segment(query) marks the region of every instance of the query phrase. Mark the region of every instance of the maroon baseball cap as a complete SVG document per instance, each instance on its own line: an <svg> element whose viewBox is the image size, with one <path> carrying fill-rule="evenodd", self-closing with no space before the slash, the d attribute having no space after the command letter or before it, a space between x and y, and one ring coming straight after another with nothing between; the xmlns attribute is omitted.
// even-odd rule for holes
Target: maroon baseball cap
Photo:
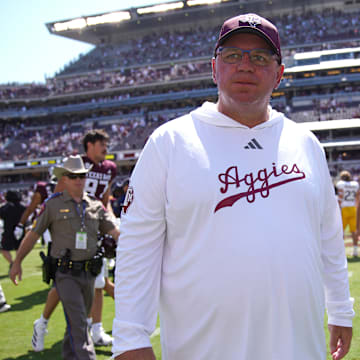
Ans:
<svg viewBox="0 0 360 360"><path fill-rule="evenodd" d="M274 51L279 57L279 62L281 62L281 51L279 34L276 26L266 19L261 17L256 14L250 13L236 16L226 20L222 26L217 43L216 42L215 53L219 46L220 46L231 36L236 33L253 33L263 38L271 47Z"/></svg>

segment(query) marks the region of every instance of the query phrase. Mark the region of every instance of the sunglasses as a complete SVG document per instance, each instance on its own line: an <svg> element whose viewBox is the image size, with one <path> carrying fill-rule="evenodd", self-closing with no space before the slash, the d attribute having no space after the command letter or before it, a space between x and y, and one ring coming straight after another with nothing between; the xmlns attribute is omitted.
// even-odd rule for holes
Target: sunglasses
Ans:
<svg viewBox="0 0 360 360"><path fill-rule="evenodd" d="M67 177L68 177L68 178L73 180L78 178L80 179L84 179L86 178L86 174L79 174L69 173L64 175Z"/></svg>
<svg viewBox="0 0 360 360"><path fill-rule="evenodd" d="M236 64L240 63L243 59L245 53L247 53L249 57L250 62L255 65L260 66L268 66L276 57L273 51L266 49L260 49L244 50L239 48L233 47L219 47L218 51L216 55L220 54L222 61L229 64Z"/></svg>

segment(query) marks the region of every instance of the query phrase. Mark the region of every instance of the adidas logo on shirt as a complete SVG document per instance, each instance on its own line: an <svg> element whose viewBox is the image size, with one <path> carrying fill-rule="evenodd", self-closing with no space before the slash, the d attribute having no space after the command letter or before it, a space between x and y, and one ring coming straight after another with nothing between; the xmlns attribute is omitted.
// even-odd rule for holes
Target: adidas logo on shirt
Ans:
<svg viewBox="0 0 360 360"><path fill-rule="evenodd" d="M243 147L246 149L263 149L263 148L255 138L254 138L245 146Z"/></svg>

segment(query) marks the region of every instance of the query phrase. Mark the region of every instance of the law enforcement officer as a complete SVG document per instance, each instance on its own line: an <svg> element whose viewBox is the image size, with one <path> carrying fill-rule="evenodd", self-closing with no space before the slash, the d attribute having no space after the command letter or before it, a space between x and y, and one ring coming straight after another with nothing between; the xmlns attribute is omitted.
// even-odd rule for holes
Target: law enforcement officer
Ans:
<svg viewBox="0 0 360 360"><path fill-rule="evenodd" d="M108 134L104 131L100 129L93 129L86 133L83 139L83 143L85 154L81 156L85 167L90 169L86 176L85 185L84 190L90 195L95 197L100 200L103 204L111 213L113 212L109 203L111 185L116 175L116 164L111 161L106 159L107 149L109 138ZM102 325L103 293L103 288L110 296L114 297L114 284L108 277L107 263L104 257L102 270L95 280L95 292L92 309L88 320L90 327L90 333L95 346L107 346L112 344L113 339L110 335L106 333ZM60 299L54 286L49 292L48 297L42 315L34 323L32 341L31 341L34 351L42 351L44 348L44 338L47 333L48 322ZM63 186L60 178L55 190L62 191Z"/></svg>
<svg viewBox="0 0 360 360"><path fill-rule="evenodd" d="M10 273L11 280L17 285L22 275L21 263L25 257L31 250L39 237L48 227L52 236L51 262L54 273L54 281L61 300L63 304L67 325L63 343L63 358L68 360L75 359L96 359L93 343L87 332L87 317L91 308L94 292L94 280L101 267L102 260L98 261L97 244L97 235L98 231L109 234L115 238L119 237L119 232L114 223L112 218L104 207L101 202L84 193L85 177L90 168L86 169L80 156L71 156L63 160L63 166L54 168L54 175L59 179L63 177L64 191L53 195L44 203L40 215L34 223L32 229L26 236L22 242Z"/></svg>

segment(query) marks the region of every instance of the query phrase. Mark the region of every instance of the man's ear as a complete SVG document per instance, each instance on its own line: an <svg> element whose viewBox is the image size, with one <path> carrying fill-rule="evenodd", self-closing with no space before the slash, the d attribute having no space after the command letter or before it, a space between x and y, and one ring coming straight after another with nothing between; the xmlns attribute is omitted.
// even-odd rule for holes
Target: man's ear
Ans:
<svg viewBox="0 0 360 360"><path fill-rule="evenodd" d="M285 68L283 64L281 64L278 69L276 76L276 86L275 84L274 90L278 88L280 84L284 71Z"/></svg>
<svg viewBox="0 0 360 360"><path fill-rule="evenodd" d="M217 84L216 77L216 59L214 57L211 59L212 67L212 78L214 83Z"/></svg>

